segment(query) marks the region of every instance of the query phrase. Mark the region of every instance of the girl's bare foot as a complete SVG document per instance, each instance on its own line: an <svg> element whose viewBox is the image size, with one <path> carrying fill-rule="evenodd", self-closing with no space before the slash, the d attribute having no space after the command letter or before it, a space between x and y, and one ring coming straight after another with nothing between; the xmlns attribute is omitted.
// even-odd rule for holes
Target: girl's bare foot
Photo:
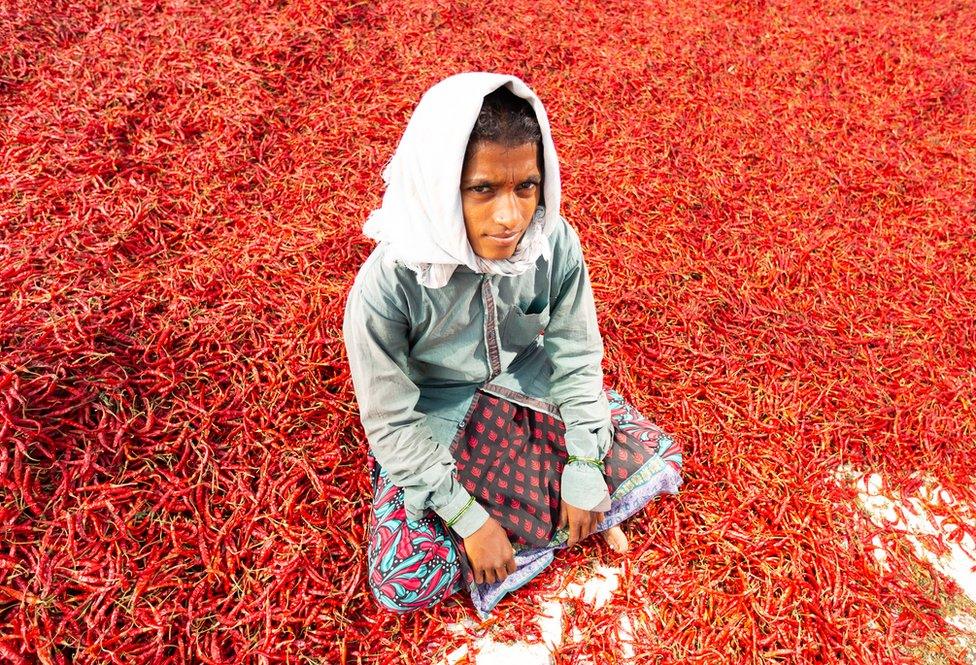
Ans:
<svg viewBox="0 0 976 665"><path fill-rule="evenodd" d="M602 533L604 537L611 549L619 553L627 552L628 546L628 541L626 536L619 525L610 528Z"/></svg>

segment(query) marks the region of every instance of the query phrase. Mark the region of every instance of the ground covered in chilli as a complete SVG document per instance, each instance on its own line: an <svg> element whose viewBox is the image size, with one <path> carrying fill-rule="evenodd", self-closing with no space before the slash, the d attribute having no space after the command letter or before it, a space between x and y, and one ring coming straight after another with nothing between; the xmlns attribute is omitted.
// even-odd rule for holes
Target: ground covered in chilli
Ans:
<svg viewBox="0 0 976 665"><path fill-rule="evenodd" d="M56 1L0 4L0 660L14 663L241 663L480 662L509 645L560 662L754 662L961 663L973 628L973 561L976 410L976 192L976 12L965 2L537 2L525 7L446 2ZM686 485L626 524L633 550L624 558L595 540L567 553L483 624L462 599L404 618L379 611L364 583L364 542L370 496L365 451L340 335L345 292L371 247L359 228L382 194L380 173L421 93L442 77L462 70L498 70L524 77L547 104L562 165L565 215L582 237L605 337L607 381L684 445ZM595 595L585 591L593 576L614 580Z"/></svg>

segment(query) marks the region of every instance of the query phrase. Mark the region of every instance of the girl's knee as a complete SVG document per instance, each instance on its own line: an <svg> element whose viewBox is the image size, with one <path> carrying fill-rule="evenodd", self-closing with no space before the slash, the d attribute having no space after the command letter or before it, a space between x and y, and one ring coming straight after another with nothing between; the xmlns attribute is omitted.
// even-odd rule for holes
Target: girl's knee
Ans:
<svg viewBox="0 0 976 665"><path fill-rule="evenodd" d="M427 609L441 602L461 589L461 573L459 564L453 560L449 561L438 558L408 569L404 566L390 565L390 561L370 556L368 563L368 585L373 596L380 607L396 613L408 613L423 609Z"/></svg>

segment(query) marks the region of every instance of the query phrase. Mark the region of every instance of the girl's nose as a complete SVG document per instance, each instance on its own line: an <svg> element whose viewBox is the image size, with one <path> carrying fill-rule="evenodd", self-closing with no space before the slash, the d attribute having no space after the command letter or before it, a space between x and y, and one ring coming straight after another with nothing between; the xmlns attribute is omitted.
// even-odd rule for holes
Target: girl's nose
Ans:
<svg viewBox="0 0 976 665"><path fill-rule="evenodd" d="M509 227L518 223L518 209L515 192L500 195L499 199L495 206L494 210L493 221L501 225Z"/></svg>

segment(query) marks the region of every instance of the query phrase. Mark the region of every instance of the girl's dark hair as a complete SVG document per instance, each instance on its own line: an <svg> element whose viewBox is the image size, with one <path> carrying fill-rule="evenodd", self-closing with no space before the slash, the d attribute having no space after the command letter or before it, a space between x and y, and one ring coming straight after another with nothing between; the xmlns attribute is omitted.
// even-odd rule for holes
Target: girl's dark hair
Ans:
<svg viewBox="0 0 976 665"><path fill-rule="evenodd" d="M537 143L540 167L542 163L542 132L530 102L512 93L506 86L502 86L491 93L485 96L479 115L469 138L464 158L466 164L476 144L487 142L499 143L508 147L512 147L528 143Z"/></svg>

